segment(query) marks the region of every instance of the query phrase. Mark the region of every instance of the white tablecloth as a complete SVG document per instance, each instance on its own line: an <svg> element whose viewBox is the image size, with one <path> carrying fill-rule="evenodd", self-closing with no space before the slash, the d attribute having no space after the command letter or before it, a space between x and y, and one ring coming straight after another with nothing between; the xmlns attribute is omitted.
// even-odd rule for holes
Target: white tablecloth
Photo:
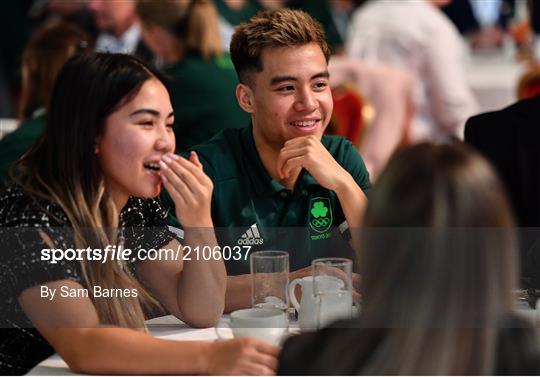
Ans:
<svg viewBox="0 0 540 377"><path fill-rule="evenodd" d="M147 321L148 328L152 335L162 339L174 340L193 341L214 341L218 339L214 328L198 329L191 328L173 316L164 316ZM57 353L42 362L32 369L27 375L58 375L62 376L67 375L77 375L70 371L67 365ZM528 319L538 327L538 316L537 311L529 308L525 302L519 302L517 309L518 313ZM289 324L293 333L299 333L297 322ZM228 333L232 337L229 329L221 328L220 333L226 337ZM228 318L227 314L222 318Z"/></svg>

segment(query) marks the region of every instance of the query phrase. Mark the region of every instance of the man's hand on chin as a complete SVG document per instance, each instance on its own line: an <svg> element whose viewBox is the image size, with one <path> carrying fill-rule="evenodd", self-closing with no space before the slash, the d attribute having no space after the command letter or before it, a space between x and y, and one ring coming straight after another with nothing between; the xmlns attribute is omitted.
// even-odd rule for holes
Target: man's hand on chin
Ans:
<svg viewBox="0 0 540 377"><path fill-rule="evenodd" d="M287 141L281 150L277 160L277 170L281 180L286 181L288 177L304 168L316 179L319 184L327 189L332 190L337 192L343 186L354 182L350 174L340 165L337 162L324 146L316 135L298 137Z"/></svg>

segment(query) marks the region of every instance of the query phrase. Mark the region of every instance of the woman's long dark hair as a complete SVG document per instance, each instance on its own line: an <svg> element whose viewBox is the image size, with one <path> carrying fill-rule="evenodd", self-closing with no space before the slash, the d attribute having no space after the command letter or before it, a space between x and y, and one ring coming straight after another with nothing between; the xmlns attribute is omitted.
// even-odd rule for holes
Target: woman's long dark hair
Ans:
<svg viewBox="0 0 540 377"><path fill-rule="evenodd" d="M365 217L365 229L359 263L362 279L362 324L371 328L384 328L383 337L361 372L367 374L495 374L497 328L504 317L512 313L513 298L512 289L517 288L517 256L513 217L501 184L487 162L474 152L461 144L445 145L422 144L397 154L389 163L371 194Z"/></svg>
<svg viewBox="0 0 540 377"><path fill-rule="evenodd" d="M103 248L117 243L117 231L119 214L105 188L104 177L95 152L96 139L103 133L106 118L118 108L132 99L148 79L157 79L165 83L159 73L135 57L127 55L95 53L95 54L76 56L67 61L58 76L53 91L44 134L15 166L14 180L30 195L57 203L67 215L73 229L76 247L85 248L89 246ZM82 264L82 271L88 286L100 285L104 288L140 288L135 280L116 263L94 263L85 260ZM143 316L138 300L123 299L122 304L116 299L94 300L102 322L125 326L143 326Z"/></svg>

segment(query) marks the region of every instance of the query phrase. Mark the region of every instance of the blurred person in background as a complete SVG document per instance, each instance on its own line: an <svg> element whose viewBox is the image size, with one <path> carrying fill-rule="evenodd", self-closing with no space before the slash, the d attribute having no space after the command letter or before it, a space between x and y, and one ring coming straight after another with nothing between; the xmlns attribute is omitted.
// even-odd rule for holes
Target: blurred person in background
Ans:
<svg viewBox="0 0 540 377"><path fill-rule="evenodd" d="M330 81L335 95L340 96L340 90L349 87L361 96L362 101L361 112L362 118L359 139L354 140L369 172L371 181L375 181L396 149L407 145L413 106L413 92L414 76L407 71L379 63L368 63L341 55L331 57L329 65ZM334 115L345 111L353 113L354 107L339 109L340 105L334 102ZM367 115L371 114L372 118Z"/></svg>
<svg viewBox="0 0 540 377"><path fill-rule="evenodd" d="M489 164L477 154L462 144L435 145L424 143L398 153L391 160L373 190L365 214L359 260L361 279L362 310L359 318L335 323L315 333L302 334L286 341L280 355L278 375L449 375L538 374L540 370L538 344L533 326L515 314L515 297L512 291L517 288L518 258L513 216L501 184Z"/></svg>
<svg viewBox="0 0 540 377"><path fill-rule="evenodd" d="M536 64L540 64L540 4L532 0L528 0L528 5L530 21L530 25L532 30L532 56Z"/></svg>
<svg viewBox="0 0 540 377"><path fill-rule="evenodd" d="M346 34L346 25L339 29L336 17L341 9L341 17L345 11L351 12L354 7L353 3L342 0L335 1L323 0L289 0L286 5L294 9L300 9L311 15L315 19L323 25L327 38L328 43L333 53L342 53ZM340 19L341 23L346 21L343 17ZM340 33L345 31L345 34Z"/></svg>
<svg viewBox="0 0 540 377"><path fill-rule="evenodd" d="M18 1L0 1L0 37L2 41L0 44L0 118L14 118L16 115L16 100L20 90L20 73L21 55L24 48L30 35L31 23L28 17L28 12L31 7L32 0L20 0Z"/></svg>
<svg viewBox="0 0 540 377"><path fill-rule="evenodd" d="M473 48L498 48L502 47L505 33L508 32L509 22L514 13L515 5L515 0L453 0L441 9L448 16L458 29L460 33L469 37Z"/></svg>
<svg viewBox="0 0 540 377"><path fill-rule="evenodd" d="M141 27L135 11L135 5L134 0L89 0L88 5L94 16L97 27L100 31L95 44L95 51L102 52L121 53L132 54L148 62L152 62L154 57L141 38Z"/></svg>
<svg viewBox="0 0 540 377"><path fill-rule="evenodd" d="M470 118L467 122L465 128L465 141L479 151L496 169L509 195L510 200L516 214L519 229L522 267L521 276L521 285L526 288L536 289L536 293L532 290L529 294L540 298L540 238L537 230L540 225L540 129L537 124L540 117L540 94L529 98L523 99L503 109L479 114Z"/></svg>
<svg viewBox="0 0 540 377"><path fill-rule="evenodd" d="M463 127L466 119L477 111L476 101L466 80L464 62L464 44L456 28L437 7L446 4L450 0L395 1L369 0L356 10L352 20L346 47L347 54L352 57L375 63L380 62L410 71L416 76L415 99L416 112L412 121L411 141L435 140L453 137L463 138Z"/></svg>
<svg viewBox="0 0 540 377"><path fill-rule="evenodd" d="M267 5L275 9L281 8L287 0L213 0L213 2L219 14L219 20L220 32L222 40L222 45L225 51L228 51L234 30L240 23L247 22L250 18L254 16L263 8L269 9Z"/></svg>
<svg viewBox="0 0 540 377"><path fill-rule="evenodd" d="M94 41L97 31L92 14L88 9L86 0L18 0L0 2L0 33L2 40L0 51L0 118L14 119L17 115L17 109L21 94L21 84L22 80L21 73L22 57L24 49L34 34L47 27L60 22L73 24L90 35L88 42ZM0 123L0 135L5 131Z"/></svg>
<svg viewBox="0 0 540 377"><path fill-rule="evenodd" d="M94 14L89 9L87 0L47 0L43 1L35 1L29 13L29 15L33 22L41 27L60 22L73 24L90 35L93 42L97 38L98 32L94 18Z"/></svg>
<svg viewBox="0 0 540 377"><path fill-rule="evenodd" d="M232 63L228 54L223 51L220 41L218 15L214 6L210 0L164 0L160 1L138 0L135 8L141 20L144 40L154 53L164 61L164 72L173 79L171 86L171 98L177 118L174 131L176 135L178 151L183 151L211 138L221 130L227 128L241 128L249 126L249 115L240 108L236 99L235 90L238 80Z"/></svg>
<svg viewBox="0 0 540 377"><path fill-rule="evenodd" d="M333 53L343 52L343 46L350 17L350 14L360 2L360 0L248 0L215 0L213 1L220 16L220 29L224 46L228 50L229 46L235 27L241 23L246 22L252 17L256 15L258 11L265 10L277 10L285 7L302 10L309 14L323 25L328 41Z"/></svg>
<svg viewBox="0 0 540 377"><path fill-rule="evenodd" d="M0 186L8 181L8 171L11 164L25 153L42 133L44 129L47 109L55 80L64 63L74 54L92 51L92 46L90 36L75 26L64 23L58 23L46 27L36 33L30 41L23 53L22 71L22 88L18 112L19 127L13 132L5 136L0 142Z"/></svg>
<svg viewBox="0 0 540 377"><path fill-rule="evenodd" d="M288 0L268 0L264 1L250 0L215 0L213 1L220 16L224 18L233 28L241 23L246 22L265 6L265 3L274 3L269 6L276 6L279 8Z"/></svg>

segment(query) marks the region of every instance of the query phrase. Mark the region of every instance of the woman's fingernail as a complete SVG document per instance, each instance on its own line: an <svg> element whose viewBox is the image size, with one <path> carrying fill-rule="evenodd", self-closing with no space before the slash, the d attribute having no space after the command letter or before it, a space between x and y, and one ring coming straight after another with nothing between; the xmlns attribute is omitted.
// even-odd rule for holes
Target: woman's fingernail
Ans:
<svg viewBox="0 0 540 377"><path fill-rule="evenodd" d="M170 163L172 162L171 158L167 157L169 156L164 155L163 154L162 159L165 163Z"/></svg>
<svg viewBox="0 0 540 377"><path fill-rule="evenodd" d="M175 154L171 154L169 155L172 159L177 160L181 157Z"/></svg>
<svg viewBox="0 0 540 377"><path fill-rule="evenodd" d="M167 178L163 175L161 175L161 178L164 183L166 183L168 181Z"/></svg>
<svg viewBox="0 0 540 377"><path fill-rule="evenodd" d="M163 170L166 170L167 168L167 166L164 161L159 161L160 168ZM171 162L170 160L167 162Z"/></svg>

